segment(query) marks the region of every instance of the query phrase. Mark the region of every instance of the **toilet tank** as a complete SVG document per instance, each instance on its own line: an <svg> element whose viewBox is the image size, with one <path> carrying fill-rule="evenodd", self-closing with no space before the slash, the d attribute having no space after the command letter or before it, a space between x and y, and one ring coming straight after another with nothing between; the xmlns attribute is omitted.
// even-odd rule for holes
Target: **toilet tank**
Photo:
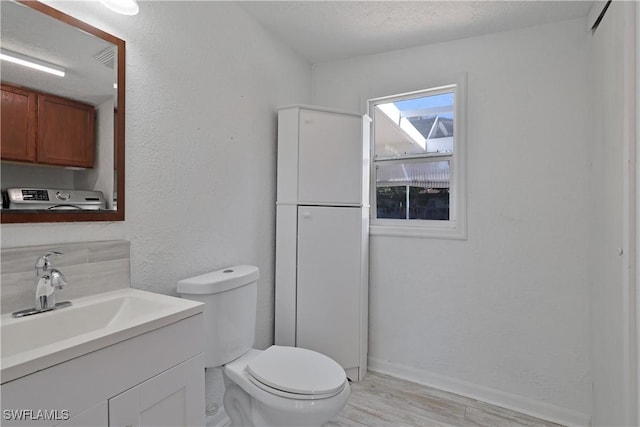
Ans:
<svg viewBox="0 0 640 427"><path fill-rule="evenodd" d="M257 266L239 265L178 281L177 292L184 298L199 301L205 303L204 311L205 325L205 367L217 367L225 364L241 356L253 347L255 338L255 329L257 302L257 283L259 272Z"/></svg>

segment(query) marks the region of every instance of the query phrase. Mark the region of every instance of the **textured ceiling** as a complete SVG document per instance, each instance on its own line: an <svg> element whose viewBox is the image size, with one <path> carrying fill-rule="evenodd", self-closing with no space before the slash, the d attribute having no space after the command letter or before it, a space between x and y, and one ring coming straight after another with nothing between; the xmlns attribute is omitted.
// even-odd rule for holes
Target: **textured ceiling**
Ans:
<svg viewBox="0 0 640 427"><path fill-rule="evenodd" d="M271 33L313 63L377 53L426 44L459 39L586 16L593 2L589 1L388 1L242 1L238 3Z"/></svg>

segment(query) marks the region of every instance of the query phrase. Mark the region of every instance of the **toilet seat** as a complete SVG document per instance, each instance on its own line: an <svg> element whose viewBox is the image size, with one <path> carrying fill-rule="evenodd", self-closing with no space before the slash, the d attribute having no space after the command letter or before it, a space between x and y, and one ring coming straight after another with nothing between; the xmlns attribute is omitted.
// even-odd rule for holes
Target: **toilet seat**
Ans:
<svg viewBox="0 0 640 427"><path fill-rule="evenodd" d="M343 390L347 381L345 372L339 364L327 356L311 350L293 347L273 346L263 352L247 364L248 377L253 384L270 393L283 397L303 400L328 398L334 396Z"/></svg>

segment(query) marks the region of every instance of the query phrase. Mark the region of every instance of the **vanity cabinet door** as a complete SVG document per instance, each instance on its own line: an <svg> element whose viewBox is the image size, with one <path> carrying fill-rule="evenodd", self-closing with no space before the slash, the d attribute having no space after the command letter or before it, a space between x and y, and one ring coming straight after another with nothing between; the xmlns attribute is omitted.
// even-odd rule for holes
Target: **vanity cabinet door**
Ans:
<svg viewBox="0 0 640 427"><path fill-rule="evenodd" d="M158 426L184 427L203 426L205 422L204 417L204 372L202 368L204 363L203 353L172 368L114 397L109 400L109 425L121 427L129 426L133 427Z"/></svg>
<svg viewBox="0 0 640 427"><path fill-rule="evenodd" d="M33 162L36 160L36 118L37 98L36 93L3 83L1 86L1 103L0 108L1 116L0 120L1 124L1 156L2 160Z"/></svg>
<svg viewBox="0 0 640 427"><path fill-rule="evenodd" d="M71 418L59 424L56 424L56 427L99 427L108 426L108 406L107 401L105 401L92 408L86 410L76 415L71 413Z"/></svg>
<svg viewBox="0 0 640 427"><path fill-rule="evenodd" d="M47 94L38 94L38 137L37 162L45 164L92 168L94 164L95 126L95 108L85 104Z"/></svg>

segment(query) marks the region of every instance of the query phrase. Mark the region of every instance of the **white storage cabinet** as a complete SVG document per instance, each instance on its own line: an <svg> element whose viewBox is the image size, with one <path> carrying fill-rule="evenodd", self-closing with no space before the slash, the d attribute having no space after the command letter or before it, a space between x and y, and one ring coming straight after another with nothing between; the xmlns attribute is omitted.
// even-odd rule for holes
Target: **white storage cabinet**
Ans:
<svg viewBox="0 0 640 427"><path fill-rule="evenodd" d="M366 375L368 307L368 229L369 119L365 116L306 106L295 106L280 109L278 120L278 159L276 269L275 343L312 349L327 355L342 365L351 380L360 381Z"/></svg>

